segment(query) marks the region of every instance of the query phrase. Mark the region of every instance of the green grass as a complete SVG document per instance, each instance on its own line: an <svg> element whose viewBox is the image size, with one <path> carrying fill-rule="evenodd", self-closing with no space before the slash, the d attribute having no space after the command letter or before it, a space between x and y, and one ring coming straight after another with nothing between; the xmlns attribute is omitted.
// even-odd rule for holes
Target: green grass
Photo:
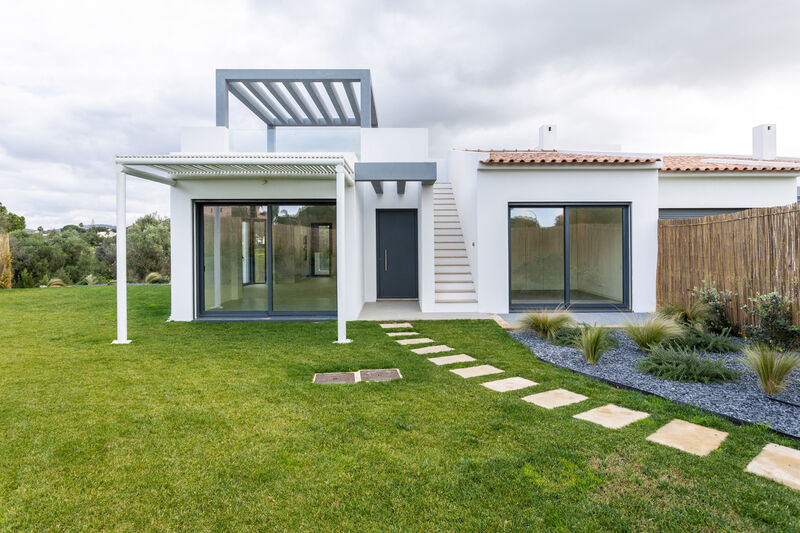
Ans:
<svg viewBox="0 0 800 533"><path fill-rule="evenodd" d="M0 291L0 530L126 530L503 531L540 530L563 531L800 530L800 498L796 491L743 471L746 465L769 441L797 448L799 443L755 426L739 427L704 412L658 398L612 388L600 382L540 362L491 321L436 321L415 323L418 332L513 374L539 381L538 391L561 387L589 396L586 402L548 411L519 400L534 389L500 394L477 385L498 376L465 380L396 344L374 323L351 323L348 332L354 343L334 346L335 323L167 323L169 288L165 286L130 287L130 346L114 346L114 287L91 287ZM646 441L645 437L675 417L731 432L719 451L702 458ZM405 378L396 382L322 386L310 384L313 372L397 366ZM610 402L650 413L652 417L617 431L573 419L572 415Z"/></svg>

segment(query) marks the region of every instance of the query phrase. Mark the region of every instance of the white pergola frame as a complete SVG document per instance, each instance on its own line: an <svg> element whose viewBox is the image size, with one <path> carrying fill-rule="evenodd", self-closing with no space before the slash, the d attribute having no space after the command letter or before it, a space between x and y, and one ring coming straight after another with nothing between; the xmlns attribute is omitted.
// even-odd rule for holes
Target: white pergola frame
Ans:
<svg viewBox="0 0 800 533"><path fill-rule="evenodd" d="M348 186L355 186L354 171L356 156L351 153L269 153L191 154L128 156L117 156L116 232L117 304L117 337L111 344L129 344L127 324L126 181L127 175L175 187L181 180L195 180L228 178L247 179L328 179L336 181L337 293L337 343L349 343L346 333L346 274L345 191Z"/></svg>

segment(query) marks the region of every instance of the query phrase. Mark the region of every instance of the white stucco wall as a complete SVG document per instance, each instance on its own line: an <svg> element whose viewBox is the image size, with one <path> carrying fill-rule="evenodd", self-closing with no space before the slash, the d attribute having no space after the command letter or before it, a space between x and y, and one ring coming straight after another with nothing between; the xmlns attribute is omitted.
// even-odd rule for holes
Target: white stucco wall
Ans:
<svg viewBox="0 0 800 533"><path fill-rule="evenodd" d="M453 150L448 154L447 163L448 180L452 183L457 208L461 224L465 244L474 279L477 280L477 263L475 259L475 244L477 237L478 220L475 212L477 201L477 171L480 161L489 155L484 152Z"/></svg>
<svg viewBox="0 0 800 533"><path fill-rule="evenodd" d="M509 310L508 239L508 204L514 202L551 202L630 203L631 275L630 297L632 310L639 312L654 311L656 304L657 230L658 210L658 182L657 169L622 167L609 168L571 167L514 169L486 167L476 170L477 178L474 194L476 199L474 213L476 223L474 256L476 260L474 272L477 286L479 312L503 313Z"/></svg>
<svg viewBox="0 0 800 533"><path fill-rule="evenodd" d="M797 201L797 177L793 175L735 175L711 176L700 174L672 174L662 173L659 179L659 208L745 208L768 207L790 204Z"/></svg>

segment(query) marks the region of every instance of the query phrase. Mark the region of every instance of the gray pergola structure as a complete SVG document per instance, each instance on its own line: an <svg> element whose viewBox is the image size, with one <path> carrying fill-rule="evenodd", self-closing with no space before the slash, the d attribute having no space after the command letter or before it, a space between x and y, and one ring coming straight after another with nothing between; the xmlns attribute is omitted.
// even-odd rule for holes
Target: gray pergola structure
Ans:
<svg viewBox="0 0 800 533"><path fill-rule="evenodd" d="M339 127L343 126L369 128L378 126L370 73L369 69L217 69L216 74L216 126L229 127L229 94L233 96L267 125L267 151L275 151L275 127Z"/></svg>

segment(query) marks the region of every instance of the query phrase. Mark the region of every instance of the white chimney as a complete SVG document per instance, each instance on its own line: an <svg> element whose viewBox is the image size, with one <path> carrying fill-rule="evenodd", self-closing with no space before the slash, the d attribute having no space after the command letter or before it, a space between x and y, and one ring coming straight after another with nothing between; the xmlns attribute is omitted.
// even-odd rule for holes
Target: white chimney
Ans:
<svg viewBox="0 0 800 533"><path fill-rule="evenodd" d="M543 150L552 151L556 150L557 130L557 126L553 124L546 124L539 127L539 150Z"/></svg>
<svg viewBox="0 0 800 533"><path fill-rule="evenodd" d="M763 124L753 127L753 158L761 160L771 160L776 158L776 124Z"/></svg>

